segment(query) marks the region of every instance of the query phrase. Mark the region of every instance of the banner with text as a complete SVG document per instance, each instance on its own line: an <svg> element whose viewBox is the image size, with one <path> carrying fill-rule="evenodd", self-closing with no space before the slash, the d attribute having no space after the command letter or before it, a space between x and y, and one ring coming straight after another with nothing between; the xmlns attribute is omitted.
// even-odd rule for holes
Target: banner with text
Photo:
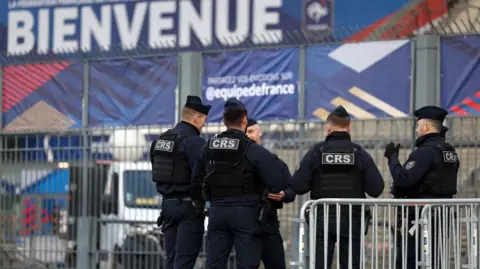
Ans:
<svg viewBox="0 0 480 269"><path fill-rule="evenodd" d="M442 107L457 115L480 115L480 55L479 51L480 45L480 36L471 35L473 36L443 37L441 43L441 65L442 73L441 103Z"/></svg>
<svg viewBox="0 0 480 269"><path fill-rule="evenodd" d="M83 52L89 52L100 49L104 52L116 49L126 50L151 49L170 49L191 50L222 46L238 46L246 44L277 44L283 41L283 30L300 30L302 26L301 14L302 6L297 0L204 0L200 1L194 0L76 0L1 0L0 5L0 49L10 55L39 54L38 55ZM317 17L318 6L311 13ZM323 12L329 8L320 6Z"/></svg>
<svg viewBox="0 0 480 269"><path fill-rule="evenodd" d="M409 40L398 40L396 41L384 41L357 43L331 46L322 46L308 47L306 53L306 91L305 95L306 117L313 119L326 119L331 110L340 105L344 106L351 116L357 119L372 119L382 117L407 117L410 109L410 100L411 48Z"/></svg>
<svg viewBox="0 0 480 269"><path fill-rule="evenodd" d="M447 0L438 0L422 1L410 7L412 11L405 13L405 6L409 0L368 0L369 5L376 8L365 8L364 1L350 0L201 0L10 0L1 0L0 5L0 54L18 55L33 54L50 56L60 53L81 53L98 51L102 56L127 51L144 53L144 49L200 50L230 46L252 47L252 45L279 44L297 44L302 42L346 39L360 40L379 29L402 29L397 36L408 36L414 31L447 13ZM401 24L410 19L415 14L415 22L406 29ZM398 22L392 24L391 17L398 17ZM292 35L285 31L300 33L304 35ZM390 33L384 33L381 38L389 37ZM333 27L345 30L333 31ZM427 8L436 12L426 12ZM362 10L362 12L352 12L352 10ZM366 26L362 30L358 25Z"/></svg>
<svg viewBox="0 0 480 269"><path fill-rule="evenodd" d="M298 87L299 49L295 48L274 50L261 50L241 52L233 52L204 55L204 75L202 93L204 101L212 105L208 118L208 122L219 122L222 118L223 107L226 100L234 97L245 103L250 116L260 120L284 120L297 118L298 110Z"/></svg>

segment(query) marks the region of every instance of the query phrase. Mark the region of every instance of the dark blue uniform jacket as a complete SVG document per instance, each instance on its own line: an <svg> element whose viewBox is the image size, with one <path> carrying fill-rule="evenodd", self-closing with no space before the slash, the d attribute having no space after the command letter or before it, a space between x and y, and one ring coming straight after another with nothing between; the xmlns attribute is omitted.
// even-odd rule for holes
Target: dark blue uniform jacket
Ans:
<svg viewBox="0 0 480 269"><path fill-rule="evenodd" d="M199 130L194 126L186 122L182 121L172 129L179 132L183 131L187 134L194 134L187 137L180 142L180 152L188 161L191 171L193 171L195 164L200 152L202 147L205 145L206 141L198 135L200 135ZM156 185L157 191L165 197L182 197L180 198L190 197L191 185L183 185L165 184L161 184L157 183ZM155 145L155 141L153 141L150 149L150 153L152 164L153 162L152 155Z"/></svg>
<svg viewBox="0 0 480 269"><path fill-rule="evenodd" d="M432 146L436 146L441 143L445 142L445 134L434 133L428 134L421 137L416 140L415 144L417 148L411 153L408 159L402 167L395 153L389 160L389 167L393 180L395 186L401 189L407 189L413 187L422 180L425 175L431 170L443 163L442 157ZM418 198L430 198L426 196ZM456 165L460 165L458 161Z"/></svg>
<svg viewBox="0 0 480 269"><path fill-rule="evenodd" d="M254 166L255 176L264 183L268 191L272 193L278 193L288 187L291 181L291 177L289 173L285 173L285 164L275 155L269 152L268 150L257 144L252 142L249 146L245 156ZM207 145L205 145L201 152L192 175L192 181L193 187L192 196L196 199L201 199L201 186L205 173L206 168L209 160L205 150ZM262 193L258 194L249 194L238 197L230 197L219 199L212 199L210 202L212 206L219 205L256 205L262 200ZM246 136L245 133L239 130L231 129L227 129L237 136Z"/></svg>
<svg viewBox="0 0 480 269"><path fill-rule="evenodd" d="M379 170L370 155L363 149L357 152L360 154L359 162L354 163L361 172L364 181L364 192L373 197L379 197L382 193L384 189L384 182ZM307 193L311 190L311 185L315 170L319 167L321 160L317 155L312 147L305 155L297 167L294 173L292 183L293 190L300 195ZM345 132L333 132L325 138L326 143L345 144L351 143L350 133Z"/></svg>

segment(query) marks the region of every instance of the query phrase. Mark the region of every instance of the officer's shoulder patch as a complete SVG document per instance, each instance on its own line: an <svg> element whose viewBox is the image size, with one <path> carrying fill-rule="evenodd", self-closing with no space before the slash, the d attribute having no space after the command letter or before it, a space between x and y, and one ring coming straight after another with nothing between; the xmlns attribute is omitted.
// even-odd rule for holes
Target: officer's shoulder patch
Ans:
<svg viewBox="0 0 480 269"><path fill-rule="evenodd" d="M415 161L410 161L405 164L405 169L408 170L414 167L415 165Z"/></svg>
<svg viewBox="0 0 480 269"><path fill-rule="evenodd" d="M354 153L322 153L322 164L327 165L335 164L336 165L354 165L355 163Z"/></svg>
<svg viewBox="0 0 480 269"><path fill-rule="evenodd" d="M239 139L229 138L211 138L210 141L209 145L209 149L216 150L237 150L239 146L240 142L240 140Z"/></svg>
<svg viewBox="0 0 480 269"><path fill-rule="evenodd" d="M452 151L443 151L443 156L444 162L453 163L457 162L458 158L457 153L456 153Z"/></svg>
<svg viewBox="0 0 480 269"><path fill-rule="evenodd" d="M172 152L174 147L175 143L174 141L170 141L161 139L157 139L156 143L155 144L154 150L158 151L171 152Z"/></svg>

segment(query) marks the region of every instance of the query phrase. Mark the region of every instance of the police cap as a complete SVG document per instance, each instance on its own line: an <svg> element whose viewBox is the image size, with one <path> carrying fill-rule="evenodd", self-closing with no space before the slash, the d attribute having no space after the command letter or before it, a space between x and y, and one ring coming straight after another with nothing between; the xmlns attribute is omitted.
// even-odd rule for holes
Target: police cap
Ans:
<svg viewBox="0 0 480 269"><path fill-rule="evenodd" d="M334 116L342 118L350 118L350 116L346 110L343 106L339 105L328 115L330 116Z"/></svg>
<svg viewBox="0 0 480 269"><path fill-rule="evenodd" d="M241 111L245 111L247 110L244 104L239 100L235 98L231 98L227 100L224 106L224 112Z"/></svg>
<svg viewBox="0 0 480 269"><path fill-rule="evenodd" d="M256 120L253 118L248 118L248 121L247 128L254 125L258 124Z"/></svg>
<svg viewBox="0 0 480 269"><path fill-rule="evenodd" d="M185 107L196 111L201 113L205 115L208 115L209 111L211 108L211 106L209 105L204 105L201 100L200 97L191 95L190 94L187 98L186 102Z"/></svg>
<svg viewBox="0 0 480 269"><path fill-rule="evenodd" d="M445 118L448 113L448 111L436 106L426 106L414 111L414 117L415 115L417 121L421 119L428 119L442 122L446 119Z"/></svg>

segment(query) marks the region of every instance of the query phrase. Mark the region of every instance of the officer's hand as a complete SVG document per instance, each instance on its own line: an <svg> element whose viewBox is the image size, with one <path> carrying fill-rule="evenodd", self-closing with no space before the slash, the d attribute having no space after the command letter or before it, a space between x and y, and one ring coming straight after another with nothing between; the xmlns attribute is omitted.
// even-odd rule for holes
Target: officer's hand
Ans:
<svg viewBox="0 0 480 269"><path fill-rule="evenodd" d="M384 155L386 158L390 159L394 153L397 153L398 155L399 147L400 146L398 143L397 148L392 141L385 146L385 150Z"/></svg>
<svg viewBox="0 0 480 269"><path fill-rule="evenodd" d="M269 193L268 196L268 198L276 201L282 201L284 199L285 195L284 191L279 192L281 193L275 194Z"/></svg>

